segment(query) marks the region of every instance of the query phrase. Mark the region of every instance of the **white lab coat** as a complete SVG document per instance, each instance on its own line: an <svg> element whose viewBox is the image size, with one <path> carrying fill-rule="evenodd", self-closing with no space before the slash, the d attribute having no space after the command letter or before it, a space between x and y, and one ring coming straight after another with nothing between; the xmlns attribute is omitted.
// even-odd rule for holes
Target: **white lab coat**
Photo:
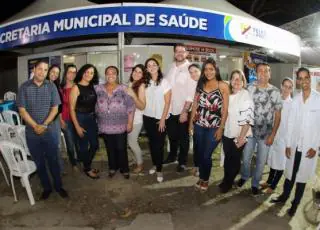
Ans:
<svg viewBox="0 0 320 230"><path fill-rule="evenodd" d="M286 164L285 175L287 179L291 180L292 176L294 161L295 153L298 146L299 136L302 135L303 139L301 149L302 155L300 165L296 177L296 182L301 183L306 183L310 178L314 176L317 164L319 148L320 144L320 94L313 90L312 90L310 95L306 102L305 106L303 108L303 98L302 93L299 94L293 99L291 109L289 113L288 122L288 127L286 137L286 146L291 148L291 158L286 160ZM307 152L311 148L317 152L315 156L311 159L306 157ZM300 125L302 121L302 115L305 111L303 119L304 123L304 127L300 131Z"/></svg>
<svg viewBox="0 0 320 230"><path fill-rule="evenodd" d="M285 154L286 144L286 140L285 140L288 121L289 110L291 109L292 98L290 96L284 100L282 100L283 104L283 107L281 111L281 121L272 145L269 150L268 159L268 164L272 169L279 170L284 170L285 168L286 158Z"/></svg>

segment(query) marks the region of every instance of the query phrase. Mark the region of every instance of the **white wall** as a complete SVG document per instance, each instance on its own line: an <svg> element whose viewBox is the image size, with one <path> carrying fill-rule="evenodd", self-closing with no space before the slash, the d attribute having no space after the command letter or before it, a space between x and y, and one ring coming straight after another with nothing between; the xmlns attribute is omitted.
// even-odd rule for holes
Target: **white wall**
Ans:
<svg viewBox="0 0 320 230"><path fill-rule="evenodd" d="M293 69L298 66L295 64L289 64L278 63L274 64L270 64L271 70L271 84L275 85L276 87L280 88L282 80L286 77L288 77L292 78L293 76Z"/></svg>

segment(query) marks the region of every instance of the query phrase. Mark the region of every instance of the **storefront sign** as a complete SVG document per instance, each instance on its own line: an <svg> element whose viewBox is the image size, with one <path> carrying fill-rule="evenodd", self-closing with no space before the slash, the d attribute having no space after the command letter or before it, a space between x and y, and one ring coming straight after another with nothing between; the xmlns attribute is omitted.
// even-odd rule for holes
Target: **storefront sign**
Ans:
<svg viewBox="0 0 320 230"><path fill-rule="evenodd" d="M90 7L68 9L64 11L51 12L44 15L27 18L0 26L0 50L36 42L68 37L99 34L123 32L148 33L171 34L203 37L240 42L270 48L276 51L282 51L293 55L300 56L300 39L295 35L281 29L259 22L245 20L242 18L196 8L190 8L172 5L150 4L126 4L101 5ZM286 46L281 45L290 43L290 47Z"/></svg>

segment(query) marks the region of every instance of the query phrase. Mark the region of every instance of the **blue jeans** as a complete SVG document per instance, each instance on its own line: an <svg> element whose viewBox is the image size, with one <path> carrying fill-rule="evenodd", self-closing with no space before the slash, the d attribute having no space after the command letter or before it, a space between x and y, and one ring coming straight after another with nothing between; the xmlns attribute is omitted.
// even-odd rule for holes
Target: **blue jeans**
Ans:
<svg viewBox="0 0 320 230"><path fill-rule="evenodd" d="M252 187L260 188L259 187L259 183L262 177L264 167L266 163L269 150L270 147L265 144L265 140L258 139L254 137L249 137L246 145L243 151L243 163L241 172L241 176L244 181L248 180L250 176L251 162L252 157L256 144L258 145L258 149L256 157L256 163L252 176L253 176L252 181Z"/></svg>
<svg viewBox="0 0 320 230"><path fill-rule="evenodd" d="M66 129L62 129L62 131L64 134L65 139L66 143L68 157L70 162L72 166L75 166L77 164L76 159L77 155L76 154L77 146L75 145L76 141L76 135L74 127L72 122L70 121L65 121L66 125Z"/></svg>
<svg viewBox="0 0 320 230"><path fill-rule="evenodd" d="M194 138L196 146L195 148L196 154L198 157L199 163L199 167L200 179L205 180L203 181L208 181L211 173L212 163L212 154L215 149L219 143L219 141L216 141L214 137L215 131L216 133L217 128L205 128L195 124L194 127Z"/></svg>
<svg viewBox="0 0 320 230"><path fill-rule="evenodd" d="M87 172L91 170L91 164L94 157L99 147L98 138L98 129L96 121L95 116L94 114L82 113L76 113L79 124L86 132L84 133L84 137L80 138L78 135L78 140L79 152L80 158L83 163L84 171Z"/></svg>
<svg viewBox="0 0 320 230"><path fill-rule="evenodd" d="M45 191L52 191L52 187L49 178L46 167L46 162L47 162L52 178L54 182L54 186L56 191L60 191L62 187L60 164L58 155L59 153L59 141L56 129L51 129L53 130L49 130L40 136L33 133L29 130L26 130L26 138L27 144L33 159L37 167L37 173L40 179L42 186Z"/></svg>

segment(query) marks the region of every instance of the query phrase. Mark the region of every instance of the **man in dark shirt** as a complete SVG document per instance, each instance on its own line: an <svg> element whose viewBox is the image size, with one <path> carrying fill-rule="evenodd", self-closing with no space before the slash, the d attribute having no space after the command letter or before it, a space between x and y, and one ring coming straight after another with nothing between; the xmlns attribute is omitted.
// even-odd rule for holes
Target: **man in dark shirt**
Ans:
<svg viewBox="0 0 320 230"><path fill-rule="evenodd" d="M37 167L37 172L43 188L43 192L40 199L48 199L52 191L52 187L48 175L46 167L46 160L54 182L55 191L56 190L62 198L67 198L68 196L67 192L62 188L62 184L60 172L60 166L58 158L59 146L57 131L52 123L58 111L59 104L61 104L58 92L54 84L45 79L48 69L48 62L40 61L35 64L34 71L34 75L33 79L29 80L22 84L19 90L17 102L20 114L23 119L26 123L26 138L28 147Z"/></svg>

